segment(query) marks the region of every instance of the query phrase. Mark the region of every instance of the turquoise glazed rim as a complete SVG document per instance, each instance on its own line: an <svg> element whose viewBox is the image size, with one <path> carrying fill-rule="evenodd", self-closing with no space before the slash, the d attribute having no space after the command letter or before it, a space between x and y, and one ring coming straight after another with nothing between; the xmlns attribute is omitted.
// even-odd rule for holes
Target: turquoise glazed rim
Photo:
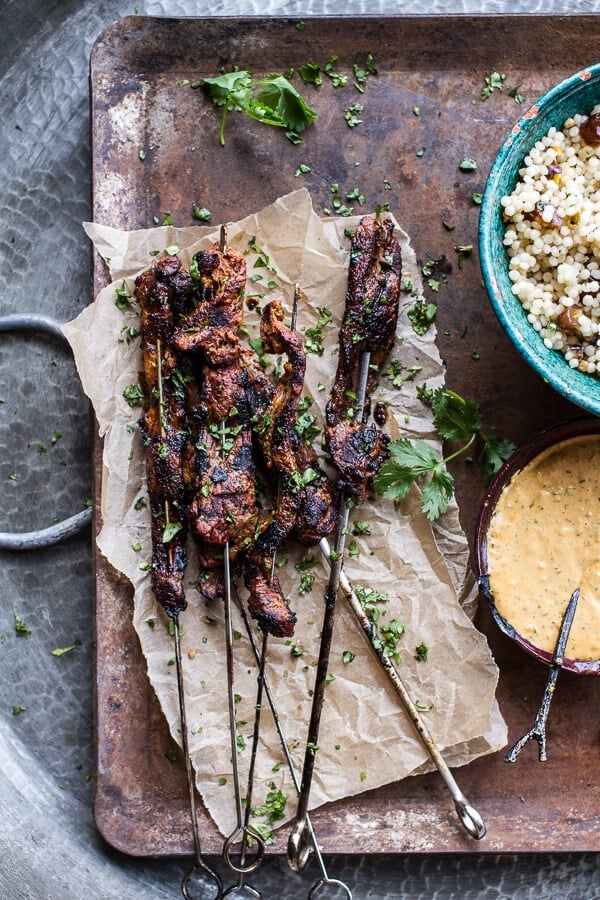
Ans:
<svg viewBox="0 0 600 900"><path fill-rule="evenodd" d="M561 128L566 119L578 113L586 116L596 104L600 103L600 63L581 70L552 88L531 106L517 122L501 147L488 176L480 210L479 235L480 260L485 284L494 310L503 327L522 356L543 379L569 400L596 415L600 414L600 378L583 373L570 367L560 352L546 349L542 339L531 326L519 301L512 293L509 277L508 258L503 242L504 226L502 221L500 200L503 196L512 192L525 157L536 141L545 135L552 126Z"/></svg>

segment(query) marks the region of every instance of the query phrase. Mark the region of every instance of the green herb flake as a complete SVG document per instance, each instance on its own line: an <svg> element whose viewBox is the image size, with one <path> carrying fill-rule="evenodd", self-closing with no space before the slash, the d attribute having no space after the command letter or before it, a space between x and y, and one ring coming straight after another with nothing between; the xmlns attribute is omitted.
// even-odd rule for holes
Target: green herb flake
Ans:
<svg viewBox="0 0 600 900"><path fill-rule="evenodd" d="M462 270L465 257L470 255L473 250L473 244L464 244L460 245L455 245L454 248L457 254L458 258L458 268Z"/></svg>
<svg viewBox="0 0 600 900"><path fill-rule="evenodd" d="M163 532L162 539L163 544L167 544L172 541L176 534L180 534L179 533L183 527L182 522L169 522L164 528Z"/></svg>
<svg viewBox="0 0 600 900"><path fill-rule="evenodd" d="M300 164L297 168L294 174L296 178L302 175L307 174L311 172L311 167L305 164Z"/></svg>
<svg viewBox="0 0 600 900"><path fill-rule="evenodd" d="M422 642L415 647L415 652L414 657L417 662L426 662L428 658L428 646Z"/></svg>
<svg viewBox="0 0 600 900"><path fill-rule="evenodd" d="M419 297L412 307L408 309L407 315L414 331L417 335L422 336L428 331L435 319L437 312L437 308L435 304L426 302ZM429 283L431 290L436 290L440 283L432 279Z"/></svg>
<svg viewBox="0 0 600 900"><path fill-rule="evenodd" d="M17 716L27 711L27 707L25 706L19 705L15 705L13 706L12 707L12 714L13 716Z"/></svg>
<svg viewBox="0 0 600 900"><path fill-rule="evenodd" d="M58 657L62 656L81 646L81 640L76 640L73 644L65 647L53 649L51 652L53 656Z"/></svg>
<svg viewBox="0 0 600 900"><path fill-rule="evenodd" d="M192 210L192 217L197 220L204 222L210 222L212 214L208 208L204 207L200 207L193 203Z"/></svg>
<svg viewBox="0 0 600 900"><path fill-rule="evenodd" d="M133 408L143 406L144 401L144 397L142 389L139 384L131 384L124 389L122 393L123 397L129 406Z"/></svg>
<svg viewBox="0 0 600 900"><path fill-rule="evenodd" d="M116 289L115 296L115 306L121 310L128 308L133 304L134 300L133 296L130 295L127 289L126 283L123 279L121 286Z"/></svg>
<svg viewBox="0 0 600 900"><path fill-rule="evenodd" d="M354 128L363 122L360 116L364 109L363 105L359 103L356 103L349 106L344 113L344 118L349 128Z"/></svg>
<svg viewBox="0 0 600 900"><path fill-rule="evenodd" d="M14 621L15 633L17 637L23 637L27 639L31 638L32 631L25 623L19 614L14 613Z"/></svg>
<svg viewBox="0 0 600 900"><path fill-rule="evenodd" d="M494 71L484 77L484 86L481 91L481 100L484 101L489 98L494 91L502 91L506 77L505 74Z"/></svg>
<svg viewBox="0 0 600 900"><path fill-rule="evenodd" d="M462 172L468 172L477 170L477 165L476 160L471 157L465 156L461 161L458 166L459 170Z"/></svg>
<svg viewBox="0 0 600 900"><path fill-rule="evenodd" d="M355 654L351 651L347 650L342 652L342 661L344 665L348 665L350 663L355 659Z"/></svg>

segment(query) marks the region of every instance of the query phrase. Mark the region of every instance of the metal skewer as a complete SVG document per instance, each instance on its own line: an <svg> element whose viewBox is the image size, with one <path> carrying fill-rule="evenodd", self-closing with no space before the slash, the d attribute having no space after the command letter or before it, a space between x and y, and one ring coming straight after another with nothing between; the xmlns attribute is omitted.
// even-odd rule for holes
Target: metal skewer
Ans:
<svg viewBox="0 0 600 900"><path fill-rule="evenodd" d="M534 739L539 743L539 761L546 761L546 724L558 676L563 663L567 642L578 603L580 590L576 588L569 600L563 616L542 700L532 728L521 737L506 754L505 758L506 762L515 762L519 754L528 741Z"/></svg>
<svg viewBox="0 0 600 900"><path fill-rule="evenodd" d="M257 641L252 629L245 606L237 591L236 596L243 623L252 648L255 659L259 667L259 675L273 718L275 726L296 793L300 794L300 784L288 746L283 731L272 693L265 674L263 661L264 651L259 652ZM343 881L330 877L327 871L311 820L307 813L306 818L306 826L309 834L316 859L321 872L321 877L317 880L308 893L308 900L312 900L320 890L327 886L337 887L344 891L348 900L352 900L352 894L350 889Z"/></svg>
<svg viewBox="0 0 600 900"><path fill-rule="evenodd" d="M190 814L195 854L195 862L191 869L184 875L181 885L181 891L186 900L193 900L193 894L189 892L192 879L201 873L205 875L215 883L217 891L215 895L215 900L219 900L222 896L222 883L219 875L208 866L202 856L196 809L195 788L189 745L183 678L182 659L179 630L179 616L173 617L175 654L178 694L182 739L186 770Z"/></svg>
<svg viewBox="0 0 600 900"><path fill-rule="evenodd" d="M259 733L260 703L262 688L259 678L251 761L249 772L245 816L243 810L237 754L237 729L235 715L233 637L229 546L227 542L224 549L225 621L227 682L233 780L237 823L234 830L225 842L223 849L223 858L228 868L238 874L238 881L223 893L223 897L239 894L244 894L260 899L262 895L256 889L245 883L245 875L254 871L260 866L264 855L265 847L264 839L249 823L253 777ZM233 848L237 841L241 843L239 862L235 863L232 856ZM250 840L257 847L252 856L248 859L247 844ZM266 657L266 645L262 651Z"/></svg>
<svg viewBox="0 0 600 900"><path fill-rule="evenodd" d="M186 770L189 806L195 854L195 863L184 876L181 883L181 891L186 900L193 900L193 895L189 891L192 878L202 873L208 877L216 886L215 900L222 898L222 883L219 875L208 866L202 856L197 818L194 777L192 768L188 734L182 659L179 628L179 613L169 617L173 623L177 686L181 733ZM163 412L164 402L162 372L162 340L156 342L158 362L158 393L160 428L163 434ZM164 505L165 525L169 525L171 516L169 500L165 500ZM172 546L167 544L167 552L172 565Z"/></svg>
<svg viewBox="0 0 600 900"><path fill-rule="evenodd" d="M318 739L333 632L336 602L339 591L350 507L347 497L342 492L339 499L338 520L334 552L330 554L330 572L328 584L325 593L325 607L311 712L296 819L288 840L287 854L290 867L296 871L304 868L310 856L312 845L307 825L307 816L315 762L318 746ZM370 351L361 354L356 393L355 415L363 415L370 362Z"/></svg>
<svg viewBox="0 0 600 900"><path fill-rule="evenodd" d="M340 576L340 586L369 642L370 646L390 679L419 737L439 772L452 797L461 824L472 837L480 841L486 834L486 826L478 811L470 804L459 787L400 676L391 658L385 654L383 647L374 640L375 636L372 624L364 610L354 589L343 571ZM320 550L326 561L330 564L331 552L327 538L320 540Z"/></svg>

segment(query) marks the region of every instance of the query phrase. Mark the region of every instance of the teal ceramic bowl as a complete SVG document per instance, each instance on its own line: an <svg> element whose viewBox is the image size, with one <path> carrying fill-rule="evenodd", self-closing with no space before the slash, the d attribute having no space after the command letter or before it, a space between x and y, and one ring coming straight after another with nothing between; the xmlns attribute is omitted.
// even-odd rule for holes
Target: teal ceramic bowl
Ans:
<svg viewBox="0 0 600 900"><path fill-rule="evenodd" d="M547 349L542 340L529 323L518 299L512 294L507 255L503 243L504 228L501 216L500 199L513 190L525 157L536 141L545 135L552 126L561 128L567 118L576 114L587 114L600 100L600 64L595 64L573 75L551 89L529 108L517 122L501 147L488 176L480 213L479 240L480 258L484 281L493 307L500 322L517 349L538 374L561 394L579 406L596 415L600 414L600 378L583 373L570 367L560 352Z"/></svg>

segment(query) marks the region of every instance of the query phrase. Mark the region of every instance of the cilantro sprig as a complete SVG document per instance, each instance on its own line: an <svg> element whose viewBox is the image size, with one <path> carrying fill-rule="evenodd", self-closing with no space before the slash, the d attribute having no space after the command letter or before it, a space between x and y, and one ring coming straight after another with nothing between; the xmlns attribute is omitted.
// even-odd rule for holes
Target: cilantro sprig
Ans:
<svg viewBox="0 0 600 900"><path fill-rule="evenodd" d="M309 125L315 121L316 113L284 75L274 73L256 81L249 70L235 70L216 77L203 78L191 85L194 89L204 85L214 104L223 108L219 136L219 141L222 147L225 142L225 124L228 112L234 110L243 112L251 118L266 125L286 128L294 139Z"/></svg>
<svg viewBox="0 0 600 900"><path fill-rule="evenodd" d="M444 387L421 392L421 398L432 407L433 415L433 424L439 436L450 442L457 442L461 445L444 457L439 457L435 449L423 440L400 439L389 444L389 458L382 466L373 483L376 491L385 497L396 502L405 499L415 481L422 486L421 506L428 519L433 521L446 511L454 493L454 480L446 464L477 444L481 445L478 460L481 471L488 478L496 473L515 448L513 443L503 438L488 435L483 431L478 403Z"/></svg>

